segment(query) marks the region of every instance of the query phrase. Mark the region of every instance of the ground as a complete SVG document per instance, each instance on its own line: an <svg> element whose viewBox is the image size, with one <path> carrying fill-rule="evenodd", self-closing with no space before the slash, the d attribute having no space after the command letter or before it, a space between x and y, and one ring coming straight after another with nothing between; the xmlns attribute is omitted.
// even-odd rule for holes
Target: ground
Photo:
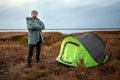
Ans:
<svg viewBox="0 0 120 80"><path fill-rule="evenodd" d="M43 34L45 38L45 42L46 43L42 44L42 48L41 54L40 61L37 65L35 62L35 50L34 53L33 59L32 66L33 64L32 68L26 68L26 60L28 51L27 38L28 34L25 32L0 32L0 80L119 80L120 78L120 44L120 31L107 31L105 32L92 32L94 33L101 37L105 43L106 47L106 53L108 54L109 58L107 62L103 64L101 64L95 67L91 68L84 68L80 66L78 67L70 67L57 63L55 59L59 55L60 47L61 43L64 38L65 37L70 35L74 36L75 35L82 34L84 33L65 34L64 34L57 32L47 32L43 33Z"/></svg>

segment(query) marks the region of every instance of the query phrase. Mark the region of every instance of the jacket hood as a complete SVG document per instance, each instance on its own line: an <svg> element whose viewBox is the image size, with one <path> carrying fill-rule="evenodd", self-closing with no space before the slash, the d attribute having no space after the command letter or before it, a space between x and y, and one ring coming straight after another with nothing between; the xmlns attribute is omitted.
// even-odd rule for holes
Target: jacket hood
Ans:
<svg viewBox="0 0 120 80"><path fill-rule="evenodd" d="M31 17L26 17L26 20L30 20L34 18Z"/></svg>
<svg viewBox="0 0 120 80"><path fill-rule="evenodd" d="M26 17L26 20L32 20L34 18L30 17ZM37 17L36 19L38 19Z"/></svg>

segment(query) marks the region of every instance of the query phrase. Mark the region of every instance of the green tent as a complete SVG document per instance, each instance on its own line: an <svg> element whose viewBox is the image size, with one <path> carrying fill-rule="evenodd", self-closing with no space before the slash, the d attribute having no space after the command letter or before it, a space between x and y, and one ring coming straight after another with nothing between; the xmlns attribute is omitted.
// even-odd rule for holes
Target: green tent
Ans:
<svg viewBox="0 0 120 80"><path fill-rule="evenodd" d="M98 64L106 62L106 61L108 58L108 56L106 54L106 48L104 43L100 37L95 34L91 33L86 33L88 34L84 34L75 36L69 36L67 37L62 41L60 53L58 57L55 59L59 62L66 65L73 66L78 66L78 64L79 64L82 59L83 61L83 66L86 67L92 67L98 65Z"/></svg>

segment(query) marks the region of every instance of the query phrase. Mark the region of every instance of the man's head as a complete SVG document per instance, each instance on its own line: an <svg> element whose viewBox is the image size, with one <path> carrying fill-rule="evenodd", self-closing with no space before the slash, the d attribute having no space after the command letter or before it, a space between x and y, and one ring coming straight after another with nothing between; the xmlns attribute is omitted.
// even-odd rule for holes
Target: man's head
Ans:
<svg viewBox="0 0 120 80"><path fill-rule="evenodd" d="M31 15L34 19L37 18L38 14L39 13L35 10L34 9L31 13Z"/></svg>

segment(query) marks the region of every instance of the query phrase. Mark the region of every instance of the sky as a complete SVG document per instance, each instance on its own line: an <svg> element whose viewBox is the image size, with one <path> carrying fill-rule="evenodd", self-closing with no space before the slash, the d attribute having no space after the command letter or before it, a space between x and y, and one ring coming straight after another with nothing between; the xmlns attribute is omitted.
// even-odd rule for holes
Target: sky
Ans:
<svg viewBox="0 0 120 80"><path fill-rule="evenodd" d="M31 16L31 11L33 10L37 10L39 13L38 17L43 21L46 27L46 29L62 29L81 28L120 28L120 0L8 0L1 0L0 3L0 29L27 29L26 26L26 22L25 18L29 16Z"/></svg>

